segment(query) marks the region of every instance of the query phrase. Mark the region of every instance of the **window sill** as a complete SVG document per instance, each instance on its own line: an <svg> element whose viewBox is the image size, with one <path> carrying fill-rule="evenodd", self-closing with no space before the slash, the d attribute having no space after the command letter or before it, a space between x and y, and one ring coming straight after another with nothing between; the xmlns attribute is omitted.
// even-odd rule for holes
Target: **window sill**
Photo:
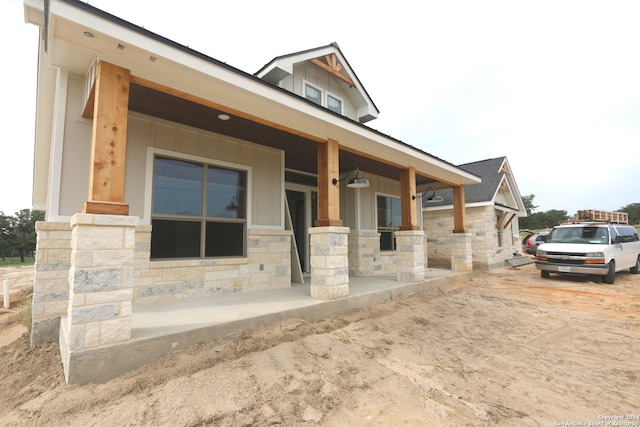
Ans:
<svg viewBox="0 0 640 427"><path fill-rule="evenodd" d="M164 268L187 267L205 267L210 266L233 265L244 265L249 263L248 257L236 257L232 258L218 258L196 259L174 259L150 260L150 268Z"/></svg>

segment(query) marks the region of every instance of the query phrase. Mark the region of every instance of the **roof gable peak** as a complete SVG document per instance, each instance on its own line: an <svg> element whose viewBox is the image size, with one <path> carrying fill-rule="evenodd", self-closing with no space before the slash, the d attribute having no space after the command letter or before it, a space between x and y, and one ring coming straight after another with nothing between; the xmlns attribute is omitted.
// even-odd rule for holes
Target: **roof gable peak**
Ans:
<svg viewBox="0 0 640 427"><path fill-rule="evenodd" d="M349 76L342 73L343 67L342 63L338 59L335 52L330 54L326 54L320 57L312 58L310 62L331 74L341 80L347 82L351 87L356 85L354 82Z"/></svg>
<svg viewBox="0 0 640 427"><path fill-rule="evenodd" d="M348 97L353 106L353 114L348 116L363 124L378 117L379 111L361 83L340 49L337 43L333 42L327 45L276 57L254 74L258 78L302 96L299 79L294 76L295 70L306 64L316 67L344 84L348 85L349 91Z"/></svg>

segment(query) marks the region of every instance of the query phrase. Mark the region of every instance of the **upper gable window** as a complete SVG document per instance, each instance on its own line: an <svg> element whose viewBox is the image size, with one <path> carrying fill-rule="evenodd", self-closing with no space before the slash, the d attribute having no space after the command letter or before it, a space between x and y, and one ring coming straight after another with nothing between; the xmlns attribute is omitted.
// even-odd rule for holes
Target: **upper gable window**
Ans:
<svg viewBox="0 0 640 427"><path fill-rule="evenodd" d="M304 92L304 97L309 100L334 112L343 115L343 99L331 93L326 92L319 88L305 81L303 84Z"/></svg>
<svg viewBox="0 0 640 427"><path fill-rule="evenodd" d="M305 90L304 95L306 99L308 99L315 103L319 105L322 105L322 91L319 89L307 83L304 84Z"/></svg>
<svg viewBox="0 0 640 427"><path fill-rule="evenodd" d="M343 114L343 112L342 108L343 104L342 99L339 98L331 94L327 94L327 108L330 110L339 114Z"/></svg>

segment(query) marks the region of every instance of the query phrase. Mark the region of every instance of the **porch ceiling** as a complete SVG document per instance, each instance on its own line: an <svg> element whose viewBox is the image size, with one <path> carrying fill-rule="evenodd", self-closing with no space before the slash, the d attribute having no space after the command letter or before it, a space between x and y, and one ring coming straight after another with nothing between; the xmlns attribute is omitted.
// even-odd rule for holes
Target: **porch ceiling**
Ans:
<svg viewBox="0 0 640 427"><path fill-rule="evenodd" d="M238 116L231 115L226 111L216 109L137 84L132 84L130 89L129 110L244 140L285 151L285 168L309 173L317 175L317 143L306 138ZM396 180L400 180L400 171L397 167L347 151L340 150L340 172L347 172L359 167L365 174L369 173ZM436 181L429 177L416 174L416 186L435 185ZM218 120L218 114L226 114L231 116L230 120Z"/></svg>

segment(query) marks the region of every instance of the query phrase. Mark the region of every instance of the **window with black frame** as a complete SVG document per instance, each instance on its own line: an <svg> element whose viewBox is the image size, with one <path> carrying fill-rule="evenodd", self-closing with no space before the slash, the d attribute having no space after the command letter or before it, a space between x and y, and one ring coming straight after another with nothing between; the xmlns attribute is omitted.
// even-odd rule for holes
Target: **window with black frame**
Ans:
<svg viewBox="0 0 640 427"><path fill-rule="evenodd" d="M377 213L378 231L380 234L380 249L384 251L392 251L396 250L395 233L399 228L402 220L401 215L401 204L400 199L392 197L377 195Z"/></svg>
<svg viewBox="0 0 640 427"><path fill-rule="evenodd" d="M154 160L153 186L151 259L231 257L245 256L246 240L246 192L247 172L208 164L156 156Z"/></svg>

